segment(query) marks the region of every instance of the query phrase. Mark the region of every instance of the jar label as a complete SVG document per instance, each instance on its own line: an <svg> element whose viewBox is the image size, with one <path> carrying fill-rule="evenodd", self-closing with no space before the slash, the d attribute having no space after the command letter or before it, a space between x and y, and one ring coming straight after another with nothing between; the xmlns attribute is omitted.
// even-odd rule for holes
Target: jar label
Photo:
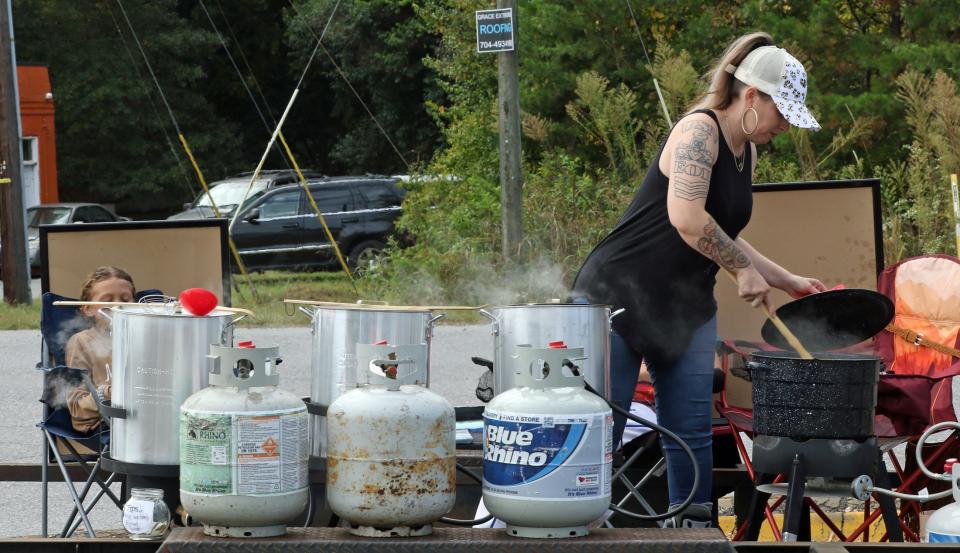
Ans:
<svg viewBox="0 0 960 553"><path fill-rule="evenodd" d="M122 523L124 527L129 533L138 535L150 533L154 527L154 502L140 499L130 499L125 503L123 508Z"/></svg>
<svg viewBox="0 0 960 553"><path fill-rule="evenodd" d="M494 412L488 408L484 413L484 438L483 493L506 497L521 497L544 500L573 499L602 497L611 493L612 440L612 415L608 412L574 415L534 415L504 411Z"/></svg>
<svg viewBox="0 0 960 553"><path fill-rule="evenodd" d="M300 490L308 486L308 417L304 407L281 412L249 412L241 414L215 413L185 409L181 409L180 489L192 493L223 495L266 495Z"/></svg>

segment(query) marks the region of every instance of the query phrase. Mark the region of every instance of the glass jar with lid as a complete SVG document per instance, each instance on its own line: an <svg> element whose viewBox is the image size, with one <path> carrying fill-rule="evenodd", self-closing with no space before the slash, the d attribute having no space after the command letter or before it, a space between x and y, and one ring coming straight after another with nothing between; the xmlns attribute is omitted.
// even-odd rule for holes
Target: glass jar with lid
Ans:
<svg viewBox="0 0 960 553"><path fill-rule="evenodd" d="M129 533L132 540L159 540L163 538L170 525L171 517L170 511L163 499L163 490L151 488L132 488L130 497L124 505L122 519L123 526Z"/></svg>

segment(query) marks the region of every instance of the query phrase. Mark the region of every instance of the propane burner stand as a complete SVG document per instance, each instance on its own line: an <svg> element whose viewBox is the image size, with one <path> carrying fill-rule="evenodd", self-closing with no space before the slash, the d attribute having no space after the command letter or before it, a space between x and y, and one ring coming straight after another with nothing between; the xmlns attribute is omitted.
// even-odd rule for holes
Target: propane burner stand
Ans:
<svg viewBox="0 0 960 553"><path fill-rule="evenodd" d="M756 542L767 501L771 495L786 495L786 510L784 516L784 541L809 540L809 536L799 534L809 532L809 525L805 524L801 515L810 516L803 497L810 496L856 497L862 499L870 495L864 491L873 484L870 476L874 476L880 486L889 487L887 472L875 437L860 440L852 439L815 439L801 440L778 436L756 435L753 444L753 465L756 471L755 491L751 503L749 523L744 539ZM879 496L878 501L891 541L903 541L894 502L890 496ZM787 474L788 484L772 484L775 474Z"/></svg>

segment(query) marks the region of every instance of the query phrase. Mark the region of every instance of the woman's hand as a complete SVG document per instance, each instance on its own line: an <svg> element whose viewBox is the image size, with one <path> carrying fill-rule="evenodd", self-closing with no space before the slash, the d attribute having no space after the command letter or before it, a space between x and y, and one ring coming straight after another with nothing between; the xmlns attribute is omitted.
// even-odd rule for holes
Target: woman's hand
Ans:
<svg viewBox="0 0 960 553"><path fill-rule="evenodd" d="M779 288L791 296L792 298L797 299L814 293L826 291L825 285L817 279L790 274L784 281Z"/></svg>
<svg viewBox="0 0 960 553"><path fill-rule="evenodd" d="M749 266L742 268L737 272L736 277L738 288L738 295L746 301L750 303L752 307L756 308L763 304L767 304L768 310L772 307L769 302L768 295L770 291L770 286L764 278L751 263Z"/></svg>

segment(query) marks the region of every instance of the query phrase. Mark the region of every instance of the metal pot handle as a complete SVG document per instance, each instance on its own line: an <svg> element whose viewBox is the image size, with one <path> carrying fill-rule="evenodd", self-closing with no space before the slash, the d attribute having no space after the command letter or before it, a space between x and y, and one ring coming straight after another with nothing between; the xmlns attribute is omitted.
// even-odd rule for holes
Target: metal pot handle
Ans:
<svg viewBox="0 0 960 553"><path fill-rule="evenodd" d="M764 366L760 363L753 361L748 361L745 365L746 371L760 370L764 368Z"/></svg>
<svg viewBox="0 0 960 553"><path fill-rule="evenodd" d="M241 314L240 316L226 323L223 327L221 331L220 344L227 345L227 336L228 331L247 316L246 314Z"/></svg>
<svg viewBox="0 0 960 553"><path fill-rule="evenodd" d="M318 311L317 309L312 310L308 307L298 306L297 310L303 313L308 316L311 320L315 318Z"/></svg>
<svg viewBox="0 0 960 553"><path fill-rule="evenodd" d="M482 309L478 309L479 314L487 318L491 321L491 334L495 336L499 335L499 322L496 317L486 310L481 308Z"/></svg>
<svg viewBox="0 0 960 553"><path fill-rule="evenodd" d="M428 320L426 328L426 335L425 337L428 341L433 335L433 331L437 322L447 316L446 312L437 315Z"/></svg>
<svg viewBox="0 0 960 553"><path fill-rule="evenodd" d="M109 420L116 418L126 418L126 409L112 406L111 400L106 400L101 397L88 373L85 369L82 378L87 390L96 404L98 411L102 418Z"/></svg>
<svg viewBox="0 0 960 553"><path fill-rule="evenodd" d="M626 308L620 308L610 313L608 320L612 325L612 323L614 318L626 311Z"/></svg>
<svg viewBox="0 0 960 553"><path fill-rule="evenodd" d="M107 307L102 307L97 310L96 314L101 316L105 318L112 323L112 316L106 313L106 310L110 308Z"/></svg>

